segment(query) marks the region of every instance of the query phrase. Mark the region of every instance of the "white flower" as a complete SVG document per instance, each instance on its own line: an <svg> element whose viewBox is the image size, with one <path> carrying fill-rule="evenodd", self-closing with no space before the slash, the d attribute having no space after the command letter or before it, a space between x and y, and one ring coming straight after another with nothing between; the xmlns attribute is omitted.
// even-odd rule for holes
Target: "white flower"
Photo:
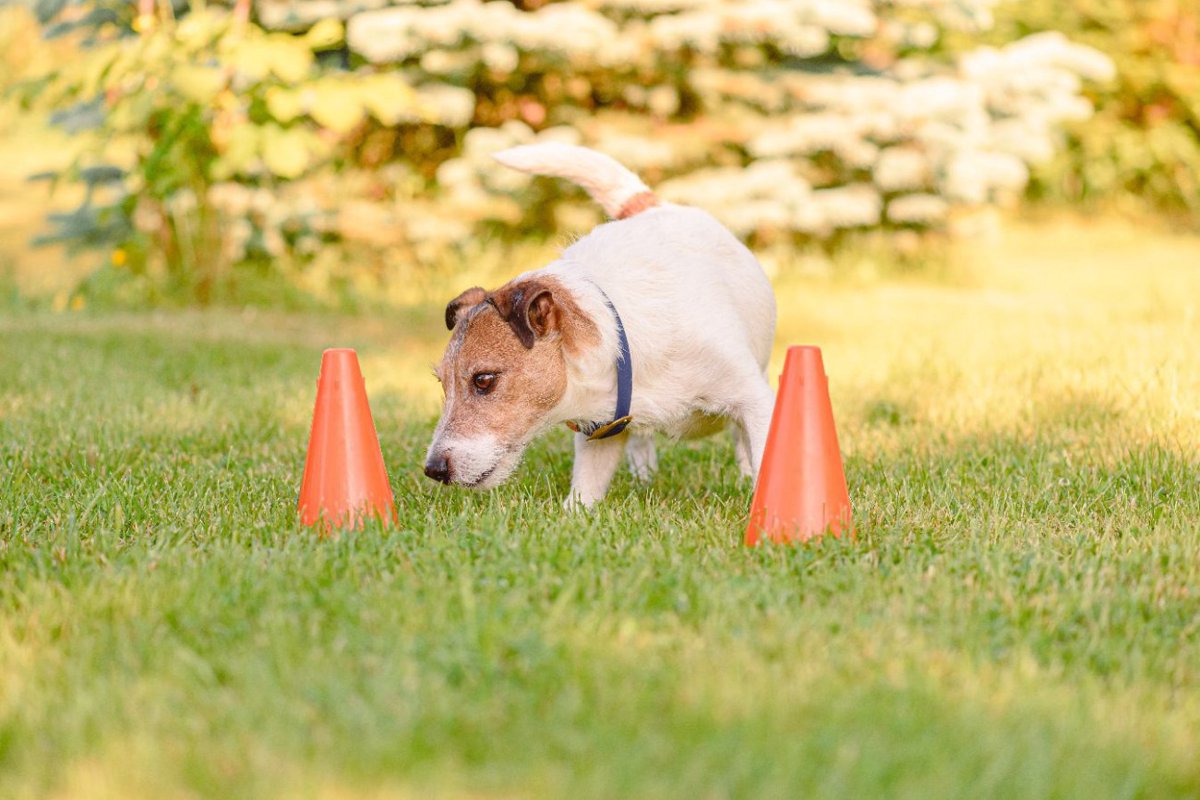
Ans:
<svg viewBox="0 0 1200 800"><path fill-rule="evenodd" d="M1070 42L1065 35L1057 31L1049 31L1031 35L1006 46L1003 51L1007 62L1013 68L1035 65L1043 65L1057 67L1090 80L1099 81L1110 80L1115 74L1115 66L1111 58L1096 49Z"/></svg>
<svg viewBox="0 0 1200 800"><path fill-rule="evenodd" d="M467 52L439 49L433 49L422 54L419 61L421 70L434 75L445 75L469 70L477 60L476 54Z"/></svg>
<svg viewBox="0 0 1200 800"><path fill-rule="evenodd" d="M582 141L582 137L578 129L568 126L555 126L557 127L548 128L538 133L534 138L540 142L554 142L573 145L579 145Z"/></svg>
<svg viewBox="0 0 1200 800"><path fill-rule="evenodd" d="M949 205L947 201L936 195L923 193L905 195L892 199L887 206L887 216L890 221L900 224L932 225L944 221L949 211Z"/></svg>
<svg viewBox="0 0 1200 800"><path fill-rule="evenodd" d="M653 88L647 93L646 104L650 111L661 117L668 117L676 113L680 106L680 96L674 87L667 85L661 85Z"/></svg>
<svg viewBox="0 0 1200 800"><path fill-rule="evenodd" d="M872 170L873 182L884 192L889 193L916 189L924 187L930 182L931 172L929 160L922 152L912 147L898 146L888 148L882 151Z"/></svg>
<svg viewBox="0 0 1200 800"><path fill-rule="evenodd" d="M468 89L442 84L427 84L416 89L418 102L435 110L437 120L442 124L454 128L466 127L474 116L476 99L474 93Z"/></svg>
<svg viewBox="0 0 1200 800"><path fill-rule="evenodd" d="M208 189L207 196L209 204L221 213L233 218L245 217L250 213L253 191L250 187L234 182L221 182L213 185Z"/></svg>
<svg viewBox="0 0 1200 800"><path fill-rule="evenodd" d="M770 128L751 139L747 146L750 153L758 158L766 158L833 150L849 136L854 135L850 118L840 114L830 113L816 113L793 117L785 126Z"/></svg>
<svg viewBox="0 0 1200 800"><path fill-rule="evenodd" d="M925 20L914 22L895 20L888 20L883 23L883 28L888 38L907 48L918 49L929 49L937 43L939 36L938 28L933 24Z"/></svg>
<svg viewBox="0 0 1200 800"><path fill-rule="evenodd" d="M877 190L868 184L853 184L842 187L818 190L812 193L812 200L821 210L825 218L831 226L838 228L861 227L873 226L879 223L882 210L882 199Z"/></svg>
<svg viewBox="0 0 1200 800"><path fill-rule="evenodd" d="M1099 52L1073 44L1060 34L1038 34L1000 48L979 48L950 66L915 57L895 63L881 74L771 67L776 52L805 58L827 52L841 38L883 35L917 49L932 46L945 26L984 27L997 0L583 0L548 4L533 12L520 11L509 2L394 0L392 8L356 14L347 33L351 48L371 61L414 64L450 83L482 68L503 74L517 71L525 58L545 65L571 98L586 98L597 71L611 71L629 110L591 114L585 102L560 106L556 117L579 125L536 134L523 122L466 130L461 154L438 170L439 200L465 224L484 218L516 219L529 179L495 164L488 154L517 144L546 140L588 143L657 181L661 196L706 208L743 235L770 229L825 235L835 229L878 224L888 194L887 218L905 225L938 224L953 205L997 202L1026 185L1029 165L1052 156L1064 121L1086 119L1093 111L1081 92L1082 82L1112 76L1112 62ZM475 114L474 95L466 89L432 85L418 90L434 118L465 130ZM701 116L694 127L654 126L680 112L680 88L697 99ZM692 52L684 87L670 84L683 48ZM713 166L717 153L750 155L749 166ZM814 191L806 175L824 187Z"/></svg>
<svg viewBox="0 0 1200 800"><path fill-rule="evenodd" d="M532 128L523 122L514 119L506 121L498 129L508 136L513 145L531 143L535 141L537 137Z"/></svg>
<svg viewBox="0 0 1200 800"><path fill-rule="evenodd" d="M791 56L798 58L809 58L821 55L830 49L830 39L826 30L814 25L801 25L779 32L776 44L781 50Z"/></svg>
<svg viewBox="0 0 1200 800"><path fill-rule="evenodd" d="M953 156L947 165L941 183L942 193L949 199L970 204L982 204L987 202L997 190L1022 191L1028 180L1028 169L1020 159L1012 154L982 151L963 151Z"/></svg>
<svg viewBox="0 0 1200 800"><path fill-rule="evenodd" d="M869 2L855 2L851 0L813 0L809 5L809 18L834 35L857 37L868 37L874 34L877 26L877 20Z"/></svg>
<svg viewBox="0 0 1200 800"><path fill-rule="evenodd" d="M601 9L635 12L645 15L673 12L713 5L712 0L598 0L597 4Z"/></svg>
<svg viewBox="0 0 1200 800"><path fill-rule="evenodd" d="M669 167L675 164L679 158L679 154L674 145L669 142L622 134L604 134L597 140L595 147L603 152L617 154L621 162L630 169L636 172L643 172L650 169L660 169Z"/></svg>
<svg viewBox="0 0 1200 800"><path fill-rule="evenodd" d="M478 158L518 144L519 140L515 138L509 130L489 127L475 127L467 131L463 140L463 156L469 158Z"/></svg>
<svg viewBox="0 0 1200 800"><path fill-rule="evenodd" d="M902 118L909 120L922 119L940 119L953 122L984 114L984 94L981 86L948 77L938 77L914 82L903 86L893 105Z"/></svg>
<svg viewBox="0 0 1200 800"><path fill-rule="evenodd" d="M993 26L992 10L1000 0L914 0L889 0L892 4L900 7L921 8L933 14L943 25L968 30L985 30Z"/></svg>
<svg viewBox="0 0 1200 800"><path fill-rule="evenodd" d="M1056 150L1055 139L1048 122L1035 118L1000 119L992 126L987 144L989 149L1014 155L1028 164L1044 163L1052 158Z"/></svg>
<svg viewBox="0 0 1200 800"><path fill-rule="evenodd" d="M779 203L766 200L757 200L735 205L722 206L713 214L736 234L743 237L749 235L762 228L785 230L790 227L791 216L787 207Z"/></svg>

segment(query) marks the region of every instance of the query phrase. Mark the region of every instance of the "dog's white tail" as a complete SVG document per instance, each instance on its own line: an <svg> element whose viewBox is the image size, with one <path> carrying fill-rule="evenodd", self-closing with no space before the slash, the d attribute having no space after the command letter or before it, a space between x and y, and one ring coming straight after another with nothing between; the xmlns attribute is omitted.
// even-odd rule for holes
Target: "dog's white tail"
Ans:
<svg viewBox="0 0 1200 800"><path fill-rule="evenodd" d="M579 185L614 219L625 219L660 203L659 199L638 176L609 156L587 148L554 142L512 147L492 155L499 163L525 173L563 178Z"/></svg>

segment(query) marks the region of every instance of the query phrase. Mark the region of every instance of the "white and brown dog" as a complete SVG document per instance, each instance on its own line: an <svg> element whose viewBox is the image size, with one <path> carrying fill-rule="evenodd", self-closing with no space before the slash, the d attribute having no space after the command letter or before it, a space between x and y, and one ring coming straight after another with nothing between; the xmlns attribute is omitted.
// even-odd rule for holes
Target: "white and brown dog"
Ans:
<svg viewBox="0 0 1200 800"><path fill-rule="evenodd" d="M444 409L427 454L425 473L434 480L476 488L493 488L511 475L532 438L562 422L575 429L575 457L568 505L590 506L603 497L625 451L633 474L647 480L656 468L655 431L679 438L705 435L733 423L739 467L747 475L758 474L775 398L764 375L774 336L775 304L770 283L751 252L707 212L660 201L637 176L609 157L586 148L550 143L511 148L494 156L500 163L527 173L562 177L581 185L614 219L571 245L549 266L523 274L493 292L471 287L449 303L444 316L453 335L436 372L445 393Z"/></svg>

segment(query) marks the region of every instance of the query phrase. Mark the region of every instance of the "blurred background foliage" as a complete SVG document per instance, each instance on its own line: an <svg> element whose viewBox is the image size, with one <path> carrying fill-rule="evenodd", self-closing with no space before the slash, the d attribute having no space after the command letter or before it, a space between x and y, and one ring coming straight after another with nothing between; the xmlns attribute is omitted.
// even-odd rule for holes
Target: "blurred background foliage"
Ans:
<svg viewBox="0 0 1200 800"><path fill-rule="evenodd" d="M1057 157L1036 171L1028 192L1034 197L1055 202L1085 203L1093 207L1111 205L1163 214L1175 223L1193 230L1200 228L1200 4L1187 0L1075 0L1067 4L1050 0L1020 0L999 5L993 39L1001 41L1052 28L1110 55L1117 67L1114 81L1089 85L1085 91L1096 106L1094 118L1068 127L1065 145Z"/></svg>
<svg viewBox="0 0 1200 800"><path fill-rule="evenodd" d="M1045 204L1146 209L1188 226L1200 221L1200 63L1196 8L1183 0L951 0L496 0L244 0L231 6L103 0L39 0L0 9L0 82L5 86L0 133L18 116L44 120L65 132L69 163L39 175L79 204L51 215L39 240L101 253L79 295L123 303L257 301L347 304L402 295L405 286L445 265L464 265L490 253L581 230L600 220L597 211L569 187L504 172L487 155L512 144L552 138L600 147L642 173L664 196L708 208L762 251L836 250L870 241L900 258L918 255L944 235L970 231L982 212L1030 198Z"/></svg>

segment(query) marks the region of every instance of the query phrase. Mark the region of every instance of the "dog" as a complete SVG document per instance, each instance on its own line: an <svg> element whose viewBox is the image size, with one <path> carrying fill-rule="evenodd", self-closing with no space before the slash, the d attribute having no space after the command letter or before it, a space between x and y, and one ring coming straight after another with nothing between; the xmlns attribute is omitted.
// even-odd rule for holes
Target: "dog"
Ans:
<svg viewBox="0 0 1200 800"><path fill-rule="evenodd" d="M662 201L635 174L604 153L555 142L514 147L493 155L503 165L526 173L562 178L580 185L612 218L569 246L550 265L524 273L492 292L473 286L447 303L444 322L453 335L435 372L444 390L444 406L425 460L424 474L437 481L479 489L494 488L512 475L532 438L563 422L574 431L574 461L567 507L591 507L604 496L625 452L634 476L647 481L658 467L654 433L691 438L733 426L738 465L744 475L757 478L773 410L774 396L765 373L773 342L776 312L772 286L754 255L706 211Z"/></svg>

